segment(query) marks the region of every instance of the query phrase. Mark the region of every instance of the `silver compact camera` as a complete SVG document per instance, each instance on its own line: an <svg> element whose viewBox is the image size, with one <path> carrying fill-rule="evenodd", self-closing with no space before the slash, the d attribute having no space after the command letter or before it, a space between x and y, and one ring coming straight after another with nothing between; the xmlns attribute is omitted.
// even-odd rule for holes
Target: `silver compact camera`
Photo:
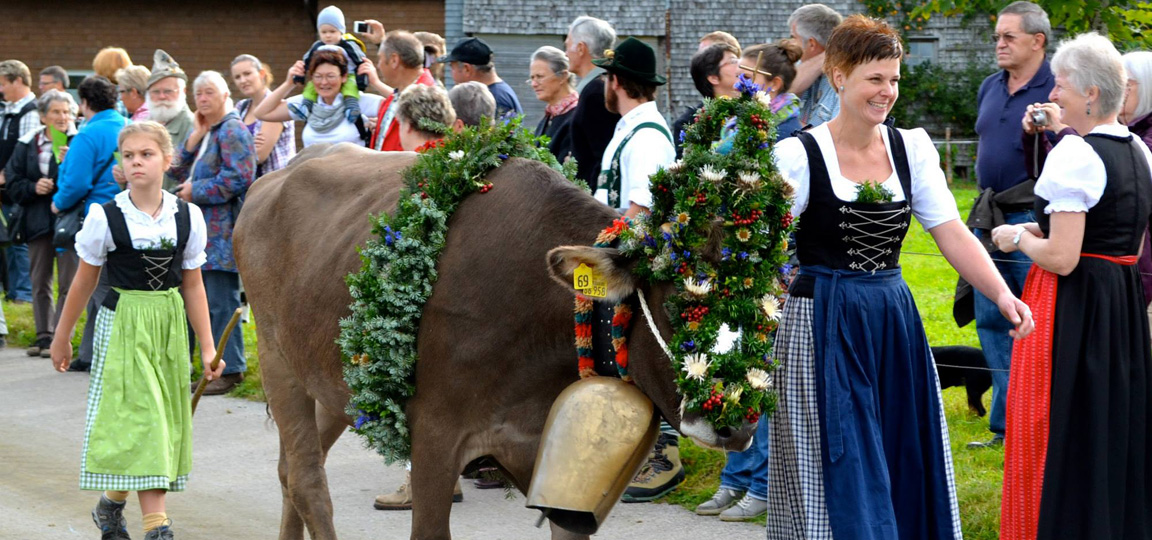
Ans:
<svg viewBox="0 0 1152 540"><path fill-rule="evenodd" d="M1034 109L1030 114L1030 118L1033 125L1037 127L1044 127L1049 125L1049 119L1048 115L1044 110L1040 109Z"/></svg>

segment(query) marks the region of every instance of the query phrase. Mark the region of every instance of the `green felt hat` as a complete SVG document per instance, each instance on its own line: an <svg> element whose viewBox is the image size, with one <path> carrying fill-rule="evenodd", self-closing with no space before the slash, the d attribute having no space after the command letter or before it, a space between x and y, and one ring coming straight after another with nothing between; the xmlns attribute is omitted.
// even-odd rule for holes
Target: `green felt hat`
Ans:
<svg viewBox="0 0 1152 540"><path fill-rule="evenodd" d="M666 78L656 73L656 56L654 51L650 46L635 38L629 37L623 41L614 49L605 51L604 58L592 60L593 64L603 68L607 71L627 78L656 85L662 85L666 83Z"/></svg>

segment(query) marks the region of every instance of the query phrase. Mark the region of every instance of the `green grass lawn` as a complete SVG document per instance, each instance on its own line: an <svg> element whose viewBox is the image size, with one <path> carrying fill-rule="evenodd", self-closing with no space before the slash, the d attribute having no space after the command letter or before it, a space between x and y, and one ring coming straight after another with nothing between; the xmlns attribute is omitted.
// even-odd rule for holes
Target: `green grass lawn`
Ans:
<svg viewBox="0 0 1152 540"><path fill-rule="evenodd" d="M968 442L989 438L987 418L979 418L969 412L963 388L952 388L944 391L947 421L949 425L964 536L971 540L993 540L998 538L1003 458L1002 450L969 451L965 446ZM912 291L922 316L931 345L962 345L979 346L974 325L958 329L951 318L952 300L957 274L943 257L920 255L914 253L940 254L929 233L914 224L909 230L901 260L904 276ZM660 502L676 504L692 509L709 498L717 490L724 457L722 453L697 447L687 439L681 439L680 452L688 474L682 486L665 497ZM248 367L245 381L230 395L263 401L264 394L260 379L254 320L243 326ZM10 329L9 347L28 347L34 340L31 305L5 302L4 309ZM974 185L955 184L952 190L963 217L967 215L977 191ZM985 395L985 405L990 408L990 392ZM73 344L78 347L79 335L78 330Z"/></svg>

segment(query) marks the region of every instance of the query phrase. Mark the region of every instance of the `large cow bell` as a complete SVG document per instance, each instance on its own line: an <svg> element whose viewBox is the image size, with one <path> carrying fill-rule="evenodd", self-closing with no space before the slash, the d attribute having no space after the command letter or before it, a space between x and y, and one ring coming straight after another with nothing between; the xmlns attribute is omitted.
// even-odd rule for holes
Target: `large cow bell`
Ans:
<svg viewBox="0 0 1152 540"><path fill-rule="evenodd" d="M525 506L543 511L545 516L564 529L580 534L595 534L646 459L658 435L658 416L651 400L633 385L608 377L589 377L572 384L559 395L552 406L542 437Z"/></svg>

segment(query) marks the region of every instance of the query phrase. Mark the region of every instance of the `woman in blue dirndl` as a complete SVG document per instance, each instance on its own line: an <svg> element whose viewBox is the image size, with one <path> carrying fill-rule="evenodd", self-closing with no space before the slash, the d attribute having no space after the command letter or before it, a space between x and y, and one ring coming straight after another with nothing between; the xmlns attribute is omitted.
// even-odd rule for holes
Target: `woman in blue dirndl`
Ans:
<svg viewBox="0 0 1152 540"><path fill-rule="evenodd" d="M900 247L914 214L960 274L1000 306L1022 335L1032 330L1029 309L1010 292L983 248L962 224L932 142L922 129L902 130L883 124L897 97L902 50L899 35L884 22L857 15L847 19L829 38L824 69L841 97L841 112L832 121L780 143L774 151L781 173L796 191L792 213L800 218L795 238L801 273L793 282L777 336L779 402L773 421L767 527L768 539L878 540L883 539L959 539L961 534L947 429L936 372L919 314L899 267ZM863 183L890 194L868 202L856 201Z"/></svg>

